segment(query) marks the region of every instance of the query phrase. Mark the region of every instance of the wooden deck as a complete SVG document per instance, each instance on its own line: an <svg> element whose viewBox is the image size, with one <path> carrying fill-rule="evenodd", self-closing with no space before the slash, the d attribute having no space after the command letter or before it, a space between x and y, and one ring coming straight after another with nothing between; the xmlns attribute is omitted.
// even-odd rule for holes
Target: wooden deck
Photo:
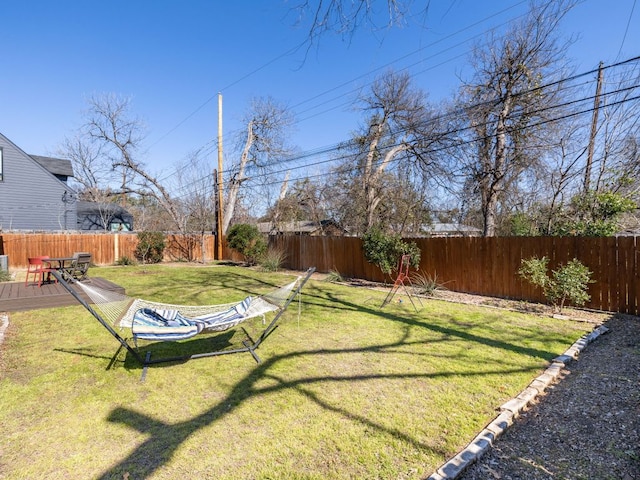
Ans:
<svg viewBox="0 0 640 480"><path fill-rule="evenodd" d="M9 312L30 310L75 305L79 305L78 301L61 285L57 283L44 284L39 288L35 283L25 286L24 282L0 282L0 312ZM102 278L90 278L91 284L98 287L123 294L125 294L125 289L122 287ZM83 299L90 303L90 299L86 295L81 289L77 289Z"/></svg>

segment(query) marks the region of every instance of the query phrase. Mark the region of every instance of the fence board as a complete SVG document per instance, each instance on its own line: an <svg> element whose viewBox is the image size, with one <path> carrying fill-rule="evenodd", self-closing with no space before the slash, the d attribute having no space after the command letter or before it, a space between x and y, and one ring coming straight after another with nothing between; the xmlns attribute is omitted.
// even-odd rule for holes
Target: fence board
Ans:
<svg viewBox="0 0 640 480"><path fill-rule="evenodd" d="M65 257L70 256L75 252L90 252L92 256L92 262L97 265L110 265L125 257L134 259L138 239L136 234L108 234L102 233L82 234L60 233L2 233L2 249L9 258L9 269L26 269L28 257L46 255L53 257ZM194 261L210 261L214 259L215 235L166 235L165 261L187 260Z"/></svg>
<svg viewBox="0 0 640 480"><path fill-rule="evenodd" d="M408 239L416 242L422 253L419 270L450 290L534 301L545 301L541 291L520 278L517 274L522 259L547 256L553 269L576 257L591 270L595 282L588 287L591 299L587 306L595 309L640 314L640 246L637 237L586 238L582 237L512 237L496 238L456 237ZM60 257L79 251L91 252L96 265L110 265L124 257L133 258L137 242L137 234L3 233L0 237L0 252L9 256L9 269L25 269L28 256L46 255ZM273 236L269 238L269 247L278 248L286 253L284 267L301 271L313 265L320 272L336 271L343 276L378 281L387 280L377 267L365 261L361 239L352 237ZM214 259L215 237L211 235L179 236L168 236L165 261L189 259L209 262ZM241 260L241 256L224 244L224 259Z"/></svg>
<svg viewBox="0 0 640 480"><path fill-rule="evenodd" d="M555 269L575 257L591 270L595 283L589 285L591 300L586 306L590 308L639 314L640 278L639 266L640 254L637 238L530 237L478 238L456 237L408 239L417 243L422 253L419 269L424 273L436 278L439 283L450 290L541 302L545 300L540 289L532 286L517 275L522 259L545 256L550 259L550 268ZM361 239L349 237L334 237L330 240L299 236L294 237L280 236L277 244L289 253L288 268L302 269L306 266L316 265L319 271L335 270L344 276L379 281L384 279L378 269L364 260ZM304 258L296 260L296 251L304 251Z"/></svg>
<svg viewBox="0 0 640 480"><path fill-rule="evenodd" d="M619 296L619 304L617 308L618 311L630 311L632 300L632 293L631 291L634 278L633 265L633 238L623 238L618 238L618 245L616 246L617 256L616 286Z"/></svg>

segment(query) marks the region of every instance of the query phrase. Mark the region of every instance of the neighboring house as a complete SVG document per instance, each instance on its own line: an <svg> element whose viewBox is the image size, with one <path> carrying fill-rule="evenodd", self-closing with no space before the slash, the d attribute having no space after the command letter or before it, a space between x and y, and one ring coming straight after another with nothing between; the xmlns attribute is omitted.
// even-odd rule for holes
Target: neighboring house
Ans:
<svg viewBox="0 0 640 480"><path fill-rule="evenodd" d="M52 159L48 157L34 157L27 154L0 132L0 230L27 230L46 231L75 229L77 224L75 193L66 183L68 177L73 176L72 165L68 160Z"/></svg>
<svg viewBox="0 0 640 480"><path fill-rule="evenodd" d="M111 203L102 203L82 201L77 201L77 209L78 223L77 228L84 231L91 230L110 231L114 232L123 231L133 231L133 216L126 210L117 204Z"/></svg>
<svg viewBox="0 0 640 480"><path fill-rule="evenodd" d="M298 235L307 235L312 236L329 235L340 236L345 235L345 231L339 227L336 223L330 220L323 220L321 221L299 221L275 223L269 222L258 223L257 227L260 232L273 235L279 234Z"/></svg>
<svg viewBox="0 0 640 480"><path fill-rule="evenodd" d="M442 237L465 236L482 236L482 230L478 228L466 225L451 223L441 223L437 222L422 228L422 232L427 235L433 237Z"/></svg>
<svg viewBox="0 0 640 480"><path fill-rule="evenodd" d="M30 155L33 159L62 182L68 183L68 178L74 176L74 174L71 162L67 160L49 157L34 155Z"/></svg>

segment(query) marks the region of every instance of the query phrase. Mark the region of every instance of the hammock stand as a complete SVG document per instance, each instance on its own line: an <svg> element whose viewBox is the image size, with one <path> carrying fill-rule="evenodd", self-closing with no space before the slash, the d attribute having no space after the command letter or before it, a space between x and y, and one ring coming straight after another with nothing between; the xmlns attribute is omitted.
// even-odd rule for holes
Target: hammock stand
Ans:
<svg viewBox="0 0 640 480"><path fill-rule="evenodd" d="M292 301L300 292L316 268L312 267L307 270L305 276L296 280L297 285L291 292L282 306L274 305L271 311L278 311L274 317L255 341L245 332L247 338L241 343L245 346L227 350L218 350L209 352L178 356L151 358L151 351L147 351L143 357L140 352L135 341L133 346L122 336L117 332L109 322L80 296L76 289L56 271L52 272L54 276L67 291L119 342L120 346L114 357L115 359L123 347L130 353L135 360L143 366L142 382L145 378L148 366L155 364L186 361L193 359L244 352L249 352L258 364L262 362L255 351L260 345L277 327L277 322ZM197 332L210 330L221 331L232 328L250 317L244 317L226 327L201 328ZM133 309L138 301L128 297L121 296L121 301L128 298L129 310ZM86 292L88 290L82 282L71 282L76 284ZM121 326L128 323L125 316L121 322ZM141 301L143 305L153 305L152 302ZM269 298L267 295L257 298ZM100 310L100 304L95 304ZM94 286L90 288L97 290Z"/></svg>

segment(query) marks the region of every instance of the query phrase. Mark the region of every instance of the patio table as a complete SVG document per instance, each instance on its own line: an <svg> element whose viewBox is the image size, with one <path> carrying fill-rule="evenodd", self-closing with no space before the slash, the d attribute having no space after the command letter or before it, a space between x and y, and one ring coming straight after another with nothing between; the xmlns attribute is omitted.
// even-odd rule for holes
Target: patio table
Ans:
<svg viewBox="0 0 640 480"><path fill-rule="evenodd" d="M62 277L66 279L72 276L71 273L71 268L73 264L74 257L51 257L45 260L50 266L50 268L57 270L62 276Z"/></svg>

